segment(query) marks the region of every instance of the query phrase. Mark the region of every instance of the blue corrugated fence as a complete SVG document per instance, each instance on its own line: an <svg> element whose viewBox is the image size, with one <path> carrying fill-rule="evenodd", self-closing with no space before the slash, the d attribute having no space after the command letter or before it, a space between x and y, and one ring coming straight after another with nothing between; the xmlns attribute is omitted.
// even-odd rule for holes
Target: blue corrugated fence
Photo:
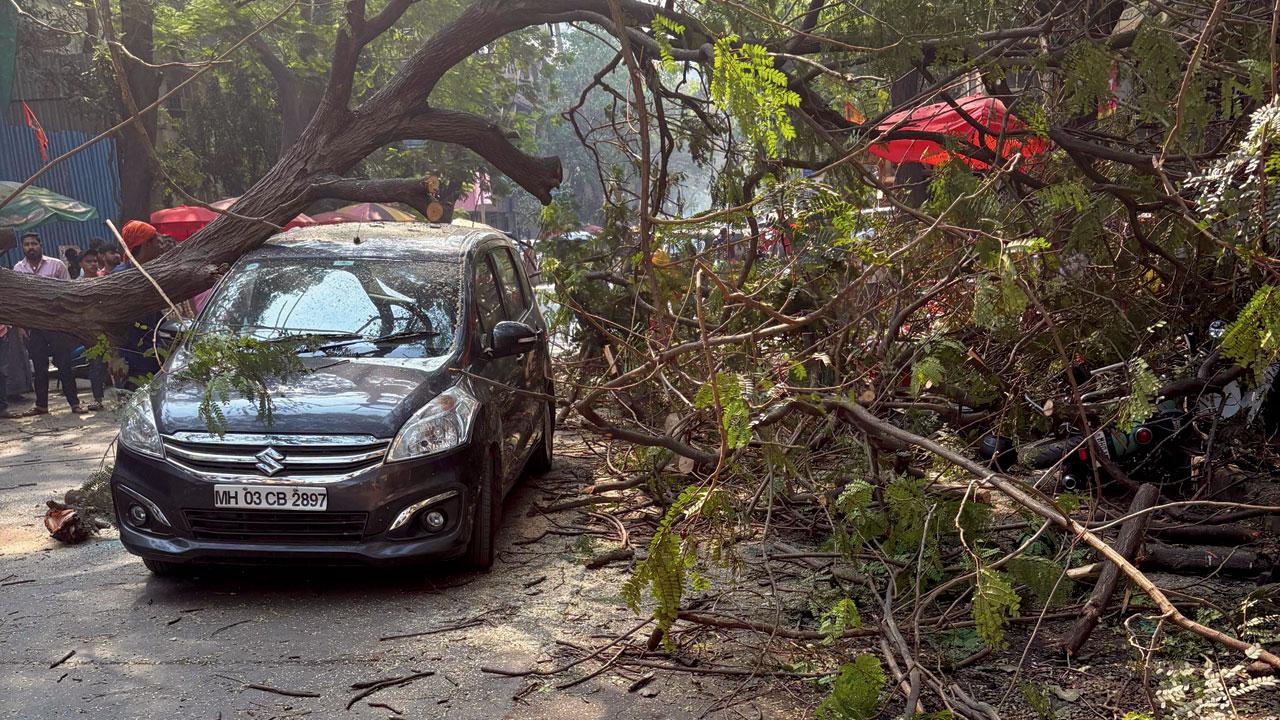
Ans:
<svg viewBox="0 0 1280 720"><path fill-rule="evenodd" d="M119 220L119 183L115 141L109 137L94 144L54 167L35 184L93 206L97 209L100 218L87 222L57 222L44 225L36 230L44 242L46 254L60 256L59 247L70 245L86 249L94 237L108 237L109 231L103 223L105 219ZM11 102L7 117L0 118L0 179L22 182L42 166L34 134L22 121L21 102ZM51 159L87 141L92 135L81 130L57 129L84 125L71 116L70 103L59 100L28 100L29 104L44 128L49 140L48 152ZM0 265L11 267L22 255L16 250L0 254Z"/></svg>

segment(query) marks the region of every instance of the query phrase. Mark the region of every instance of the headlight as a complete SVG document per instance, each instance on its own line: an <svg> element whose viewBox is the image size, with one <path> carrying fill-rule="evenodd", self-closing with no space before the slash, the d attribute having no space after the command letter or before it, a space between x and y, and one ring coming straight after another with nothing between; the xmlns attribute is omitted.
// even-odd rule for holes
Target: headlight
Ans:
<svg viewBox="0 0 1280 720"><path fill-rule="evenodd" d="M460 384L446 390L417 412L404 424L388 451L387 461L404 460L434 454L455 448L464 442L468 436L479 407L479 401L465 388Z"/></svg>
<svg viewBox="0 0 1280 720"><path fill-rule="evenodd" d="M155 458L163 458L163 445L156 424L148 387L143 387L135 392L128 401L119 434L120 442L133 451Z"/></svg>

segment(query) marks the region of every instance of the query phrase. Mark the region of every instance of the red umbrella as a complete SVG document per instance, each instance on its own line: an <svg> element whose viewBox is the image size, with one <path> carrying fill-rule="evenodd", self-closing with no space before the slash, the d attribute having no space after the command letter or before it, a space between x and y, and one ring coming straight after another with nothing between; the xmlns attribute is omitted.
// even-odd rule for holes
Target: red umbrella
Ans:
<svg viewBox="0 0 1280 720"><path fill-rule="evenodd" d="M203 207L182 205L153 212L150 217L150 223L161 233L172 237L179 242L185 241L217 217L218 213ZM299 214L283 228L287 230L297 227L317 224L313 218L304 214ZM228 209L238 198L233 197L211 203L211 207L219 209Z"/></svg>
<svg viewBox="0 0 1280 720"><path fill-rule="evenodd" d="M1026 159L1048 150L1048 142L1041 137L1007 136L1026 129L1025 124L1008 114L1001 100L981 95L960 98L956 103L971 119L987 130L982 133L949 103L939 102L892 114L877 126L877 131L888 132L896 130L919 131L948 135L970 145L986 147L994 153L999 145L1001 156L1007 159L1018 153ZM908 163L941 164L950 159L952 154L936 141L921 139L896 139L871 145L869 152L897 164ZM986 168L988 163L957 153L959 159L974 168Z"/></svg>

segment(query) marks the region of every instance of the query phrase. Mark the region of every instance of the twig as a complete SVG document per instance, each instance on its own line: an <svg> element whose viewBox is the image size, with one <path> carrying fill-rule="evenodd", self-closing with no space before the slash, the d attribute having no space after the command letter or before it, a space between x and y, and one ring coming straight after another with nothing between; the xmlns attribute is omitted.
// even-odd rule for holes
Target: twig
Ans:
<svg viewBox="0 0 1280 720"><path fill-rule="evenodd" d="M319 698L322 694L306 691L298 691L278 688L254 683L249 683L244 685L244 689L251 689L290 697L311 698Z"/></svg>
<svg viewBox="0 0 1280 720"><path fill-rule="evenodd" d="M634 550L630 547L624 547L615 549L601 555L590 558L583 565L588 569L598 569L615 562L628 561L634 557Z"/></svg>
<svg viewBox="0 0 1280 720"><path fill-rule="evenodd" d="M464 629L484 624L484 620L482 616L475 616L452 624L414 633L400 634L380 637L379 641L385 641L425 636L456 630Z"/></svg>
<svg viewBox="0 0 1280 720"><path fill-rule="evenodd" d="M321 694L307 691L299 691L277 688L256 683L251 683L242 679L220 674L214 676L241 684L243 689L251 689L291 697L307 697L316 698L321 697Z"/></svg>
<svg viewBox="0 0 1280 720"><path fill-rule="evenodd" d="M356 703L374 693L388 688L406 685L419 679L435 675L435 671L424 671L402 677L390 678L368 683L358 683L351 685L352 689L364 688L361 692L356 694L346 705L346 709L350 710Z"/></svg>
<svg viewBox="0 0 1280 720"><path fill-rule="evenodd" d="M76 650L73 649L65 654L62 658L53 663L49 667L49 669L53 669L58 667L64 663L76 654Z"/></svg>
<svg viewBox="0 0 1280 720"><path fill-rule="evenodd" d="M1192 620L1181 613L1154 582L1100 537L1063 512L1036 491L1001 473L989 471L970 459L938 443L886 422L859 405L841 400L826 400L844 409L861 426L872 432L897 438L928 451L981 478L1013 501L1074 535L1096 550L1105 559L1115 564L1128 579L1152 600L1160 611L1173 623L1195 634L1226 646L1253 659L1259 659L1280 670L1280 656Z"/></svg>
<svg viewBox="0 0 1280 720"><path fill-rule="evenodd" d="M1071 632L1062 642L1062 646L1068 655L1076 656L1098 623L1116 587L1120 572L1116 564L1108 563L1103 568L1098 581L1078 621ZM1116 545L1117 551L1128 561L1135 557L1145 538L1148 514L1140 514L1127 521L1121 529ZM1143 484L1131 502L1130 514L1144 510L1155 504L1159 496L1159 490L1152 484Z"/></svg>
<svg viewBox="0 0 1280 720"><path fill-rule="evenodd" d="M209 637L211 638L225 631L240 625L252 622L254 621L251 619L247 619L225 625L214 630Z"/></svg>
<svg viewBox="0 0 1280 720"><path fill-rule="evenodd" d="M599 496L597 497L580 498L544 507L535 505L539 512L554 512L596 505L609 504L613 504L623 502L626 498Z"/></svg>
<svg viewBox="0 0 1280 720"><path fill-rule="evenodd" d="M654 619L650 618L633 627L607 644L599 648L590 654L559 667L543 670L534 668L519 671L485 666L481 666L480 671L487 673L513 677L521 677L531 675L548 676L557 674L596 657L608 649L629 637L642 628L651 623Z"/></svg>

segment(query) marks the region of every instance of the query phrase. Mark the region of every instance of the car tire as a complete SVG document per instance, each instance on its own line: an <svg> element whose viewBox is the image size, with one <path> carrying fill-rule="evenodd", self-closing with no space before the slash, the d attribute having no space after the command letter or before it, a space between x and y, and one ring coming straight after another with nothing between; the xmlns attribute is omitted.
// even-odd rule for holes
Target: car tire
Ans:
<svg viewBox="0 0 1280 720"><path fill-rule="evenodd" d="M159 577L176 575L181 568L180 564L167 561L143 557L142 562L151 574Z"/></svg>
<svg viewBox="0 0 1280 720"><path fill-rule="evenodd" d="M478 570L487 570L492 567L495 558L497 534L501 523L502 507L502 488L500 471L495 456L498 450L490 448L483 453L481 478L482 484L476 505L471 534L467 547L466 562L468 567Z"/></svg>
<svg viewBox="0 0 1280 720"><path fill-rule="evenodd" d="M552 469L554 454L555 408L554 403L547 403L544 415L542 436L538 446L531 456L526 466L529 473L534 474L542 474Z"/></svg>

